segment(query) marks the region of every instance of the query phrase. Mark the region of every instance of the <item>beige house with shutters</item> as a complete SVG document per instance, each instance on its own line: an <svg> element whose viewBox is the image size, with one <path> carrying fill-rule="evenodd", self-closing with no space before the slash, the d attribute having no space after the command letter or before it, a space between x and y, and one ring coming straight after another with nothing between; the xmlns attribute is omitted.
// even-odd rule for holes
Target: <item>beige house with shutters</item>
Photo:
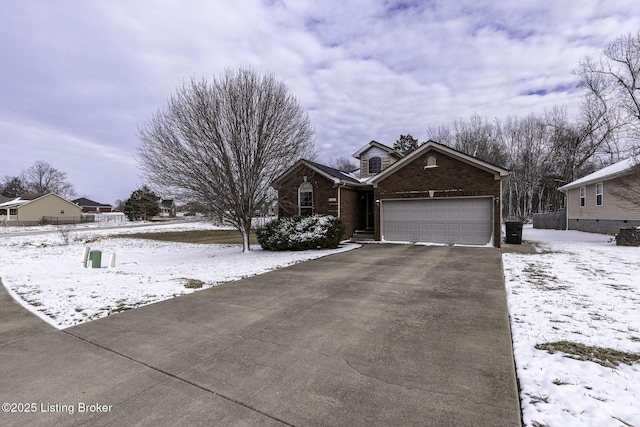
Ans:
<svg viewBox="0 0 640 427"><path fill-rule="evenodd" d="M46 223L76 223L81 221L81 217L82 211L81 207L53 193L49 193L44 195L26 196L15 198L0 204L0 221L6 225L34 225Z"/></svg>
<svg viewBox="0 0 640 427"><path fill-rule="evenodd" d="M634 158L629 158L595 172L559 188L559 190L565 193L567 212L567 229L608 234L617 234L620 229L640 226L640 205L625 198L624 194L629 193L628 185L640 186L640 180L629 180L628 176L632 173L637 173L638 167ZM640 188L634 191L640 192Z"/></svg>

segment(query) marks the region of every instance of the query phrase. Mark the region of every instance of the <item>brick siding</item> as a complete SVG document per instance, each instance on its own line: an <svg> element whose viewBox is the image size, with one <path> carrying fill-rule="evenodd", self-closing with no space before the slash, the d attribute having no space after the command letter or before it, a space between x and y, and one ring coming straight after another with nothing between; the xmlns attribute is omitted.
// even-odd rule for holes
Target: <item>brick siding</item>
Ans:
<svg viewBox="0 0 640 427"><path fill-rule="evenodd" d="M391 175L380 181L374 190L375 200L402 198L430 198L429 189L434 191L433 197L458 197L487 196L500 197L500 181L494 179L494 174L433 150L429 150ZM500 248L501 232L501 225L500 206L494 206L494 245ZM380 240L380 206L376 203L375 210L375 239ZM428 156L435 156L437 167L425 168Z"/></svg>
<svg viewBox="0 0 640 427"><path fill-rule="evenodd" d="M305 165L301 165L282 182L278 192L278 212L280 217L291 217L299 214L298 197L298 188L305 180L313 185L313 214L330 215L338 217L338 188L333 181L327 178ZM356 225L357 207L351 206L358 200L356 191L346 188L340 188L341 209L340 216L346 227L344 238L350 237L354 232Z"/></svg>

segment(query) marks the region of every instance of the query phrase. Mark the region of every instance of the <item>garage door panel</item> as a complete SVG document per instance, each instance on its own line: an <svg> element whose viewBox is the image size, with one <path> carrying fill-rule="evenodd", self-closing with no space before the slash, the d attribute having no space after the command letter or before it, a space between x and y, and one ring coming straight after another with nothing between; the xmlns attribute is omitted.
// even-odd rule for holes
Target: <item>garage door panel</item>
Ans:
<svg viewBox="0 0 640 427"><path fill-rule="evenodd" d="M492 198L460 198L456 199L409 200L385 200L382 204L382 230L384 239L391 241L414 241L456 244L486 244L490 241L493 227L492 222L493 211Z"/></svg>

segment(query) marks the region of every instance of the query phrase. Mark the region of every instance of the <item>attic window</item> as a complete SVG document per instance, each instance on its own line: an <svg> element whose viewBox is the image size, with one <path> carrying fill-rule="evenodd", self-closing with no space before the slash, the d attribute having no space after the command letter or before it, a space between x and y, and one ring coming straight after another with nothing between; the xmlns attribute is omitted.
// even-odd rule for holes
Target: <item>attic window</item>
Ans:
<svg viewBox="0 0 640 427"><path fill-rule="evenodd" d="M437 163L436 158L435 156L429 156L426 161L426 164L425 169L428 168L433 168L437 167Z"/></svg>
<svg viewBox="0 0 640 427"><path fill-rule="evenodd" d="M382 159L379 157L373 157L369 159L368 166L369 170L369 174L376 174L382 171Z"/></svg>

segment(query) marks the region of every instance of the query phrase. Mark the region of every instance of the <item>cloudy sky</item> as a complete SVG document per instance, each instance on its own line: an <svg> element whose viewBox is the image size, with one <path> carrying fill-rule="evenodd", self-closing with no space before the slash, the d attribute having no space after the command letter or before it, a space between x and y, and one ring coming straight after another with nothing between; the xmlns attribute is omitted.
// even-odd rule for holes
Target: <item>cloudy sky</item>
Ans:
<svg viewBox="0 0 640 427"><path fill-rule="evenodd" d="M233 0L121 0L99 1L71 0L4 0L0 8L0 177L15 176L39 159L66 173L79 195L107 204L126 198L145 181L136 163L137 131L182 83L193 76L217 77L226 69L248 66L282 80L308 111L316 131L315 142L320 162L350 155L372 139L391 146L400 134L408 133L423 141L428 127L476 114L489 118L540 113L556 105L565 105L571 113L581 97L572 71L585 54L597 58L607 44L618 36L640 30L640 11L635 0L380 0Z"/></svg>

